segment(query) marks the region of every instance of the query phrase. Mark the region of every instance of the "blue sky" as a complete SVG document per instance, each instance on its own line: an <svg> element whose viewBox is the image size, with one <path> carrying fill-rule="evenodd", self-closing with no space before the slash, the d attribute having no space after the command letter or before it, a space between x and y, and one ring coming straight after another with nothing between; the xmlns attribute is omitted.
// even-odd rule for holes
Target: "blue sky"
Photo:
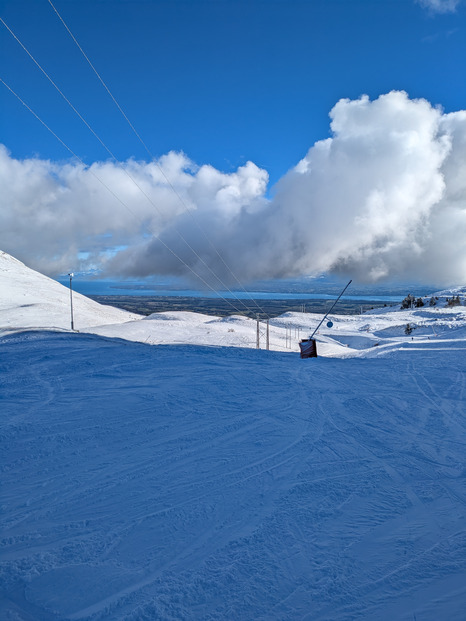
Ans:
<svg viewBox="0 0 466 621"><path fill-rule="evenodd" d="M125 0L55 0L57 8L156 157L172 150L182 150L198 164L208 163L227 172L250 160L268 171L272 183L293 167L315 141L329 136L329 111L341 97L353 99L365 93L374 98L393 89L405 89L411 98L423 97L448 112L464 108L466 89L464 70L466 55L466 3L459 3L454 12L437 13L411 0L247 0L135 1ZM119 158L147 159L147 154L124 122L59 21L47 0L2 0L0 15ZM0 29L2 64L1 76L86 163L107 158L108 154L82 124L2 25ZM0 140L16 157L68 158L69 154L3 86L0 90L1 117Z"/></svg>
<svg viewBox="0 0 466 621"><path fill-rule="evenodd" d="M1 22L1 77L81 159L77 161L1 83L0 88L0 248L47 274L90 271L115 277L184 276L215 285L260 279L289 278L325 273L372 282L387 280L450 284L466 283L466 0L51 0L149 148L153 161L119 112L59 20L48 0L0 0L0 15L115 156L115 161L56 91Z"/></svg>

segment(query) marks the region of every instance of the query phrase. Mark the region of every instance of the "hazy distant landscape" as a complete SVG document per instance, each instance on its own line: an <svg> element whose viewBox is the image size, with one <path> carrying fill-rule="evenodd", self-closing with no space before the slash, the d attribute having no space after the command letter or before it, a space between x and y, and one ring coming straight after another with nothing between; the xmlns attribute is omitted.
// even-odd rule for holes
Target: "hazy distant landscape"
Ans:
<svg viewBox="0 0 466 621"><path fill-rule="evenodd" d="M158 312L171 311L189 311L224 317L233 313L250 317L262 316L266 315L272 318L287 312L326 313L334 302L330 299L263 299L257 300L244 298L241 305L237 300L233 301L234 307L226 300L218 298L189 297L177 296L172 297L164 296L152 296L92 295L91 298L100 303L112 306L136 313L147 315ZM384 303L370 300L344 300L339 301L336 310L339 314L356 314L372 309L387 306L394 303L393 301Z"/></svg>
<svg viewBox="0 0 466 621"><path fill-rule="evenodd" d="M156 283L140 282L121 282L101 280L74 280L73 288L102 304L106 304L144 315L166 311L192 311L211 315L226 316L232 313L253 317L259 314L275 317L287 312L326 313L347 283L330 277L322 277L317 279L290 279L259 281L253 283L239 291L223 291L219 294L203 291L189 289L189 284L171 279ZM415 296L425 296L435 291L436 287L409 283L405 284L395 283L380 285L364 285L352 283L346 293L338 303L336 310L339 314L357 314L368 310L399 304L408 292ZM58 281L69 287L69 280L62 278Z"/></svg>

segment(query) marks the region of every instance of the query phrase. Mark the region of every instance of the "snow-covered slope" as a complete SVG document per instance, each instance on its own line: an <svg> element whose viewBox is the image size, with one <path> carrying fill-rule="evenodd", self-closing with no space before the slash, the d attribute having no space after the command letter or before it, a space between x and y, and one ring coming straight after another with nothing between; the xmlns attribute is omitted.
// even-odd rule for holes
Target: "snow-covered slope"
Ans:
<svg viewBox="0 0 466 621"><path fill-rule="evenodd" d="M375 355L373 348L378 347L377 353L394 348L407 341L458 339L466 339L466 306L446 307L446 296L461 293L462 289L441 292L437 306L401 311L396 307L374 310L359 316L331 316L333 327L327 328L326 321L317 334L319 356L334 357ZM175 312L155 313L147 318L97 303L74 292L73 299L75 329L105 336L150 344L183 344L256 348L256 321L245 317L235 316L223 318L187 312ZM52 329L70 329L70 307L69 290L58 283L30 269L6 253L0 253L0 332L38 327ZM299 352L299 340L313 332L323 316L310 313L286 313L280 317L270 321L270 350ZM266 347L266 326L263 321L260 325L260 347ZM409 335L405 334L407 323L413 329Z"/></svg>
<svg viewBox="0 0 466 621"><path fill-rule="evenodd" d="M0 542L0 618L15 621L107 620L297 620L464 621L466 606L466 407L466 344L462 339L402 340L382 355L361 357L301 360L298 355L226 347L150 346L86 334L25 332L0 339L0 374L2 454L2 538Z"/></svg>
<svg viewBox="0 0 466 621"><path fill-rule="evenodd" d="M0 251L0 331L25 328L70 329L70 291L57 282L27 267L21 262L5 252ZM110 307L101 305L75 292L73 293L74 325L76 330L109 323L121 323L140 318L138 315Z"/></svg>
<svg viewBox="0 0 466 621"><path fill-rule="evenodd" d="M0 541L0 618L11 621L114 620L298 620L465 621L466 601L466 307L428 307L406 311L388 308L359 316L331 316L333 326L319 329L318 359L301 360L297 354L299 338L312 333L322 316L290 312L270 322L271 352L256 351L256 321L236 316L223 319L191 313L159 313L143 319L75 295L77 333L63 332L69 328L69 290L2 253L0 259L0 397L2 537ZM261 344L265 345L265 325L261 325Z"/></svg>
<svg viewBox="0 0 466 621"><path fill-rule="evenodd" d="M379 352L398 347L405 342L416 343L423 341L442 341L446 339L466 339L466 306L432 308L402 311L393 309L389 312L382 310L362 315L331 315L332 327L321 326L316 336L319 354L328 357L340 357L374 355L373 349L377 347ZM184 344L256 348L256 321L238 316L219 318L195 313L181 312L166 312L154 314L142 320L124 324L106 325L88 329L87 331L104 336L151 344ZM319 314L290 312L270 321L270 350L299 352L299 339L310 335L322 319ZM260 326L260 347L265 349L266 337L266 325L262 322ZM411 332L407 335L406 328L409 323Z"/></svg>

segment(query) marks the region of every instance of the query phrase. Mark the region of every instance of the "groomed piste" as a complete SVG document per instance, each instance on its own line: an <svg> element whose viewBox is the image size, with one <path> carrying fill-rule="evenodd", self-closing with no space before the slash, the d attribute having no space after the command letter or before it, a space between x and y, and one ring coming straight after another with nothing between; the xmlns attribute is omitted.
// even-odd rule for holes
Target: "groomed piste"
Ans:
<svg viewBox="0 0 466 621"><path fill-rule="evenodd" d="M317 334L319 358L301 361L293 331L293 350L287 349L285 332L300 327L302 336L316 324L316 316L294 313L273 320L270 351L255 350L255 322L237 316L224 320L187 313L161 314L143 319L76 296L76 334L69 330L68 291L4 253L0 254L0 362L2 446L2 515L0 617L15 621L76 619L175 620L209 619L392 620L463 620L466 607L466 391L466 306L445 307L449 292L441 293L437 306L404 311L392 309L350 317L331 316L335 327Z"/></svg>

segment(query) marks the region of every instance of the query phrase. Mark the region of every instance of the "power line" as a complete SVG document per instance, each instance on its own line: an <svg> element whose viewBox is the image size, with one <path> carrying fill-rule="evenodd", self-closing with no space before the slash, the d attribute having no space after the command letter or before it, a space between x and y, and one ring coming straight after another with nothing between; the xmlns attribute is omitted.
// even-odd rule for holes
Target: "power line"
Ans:
<svg viewBox="0 0 466 621"><path fill-rule="evenodd" d="M99 73L81 46L61 15L54 5L52 1L48 0L50 5L56 14L66 30L84 57L102 85L140 142L150 157L155 163L162 175L185 209L188 212L207 242L217 255L225 267L230 273L238 284L262 313L267 314L264 310L245 288L231 268L225 261L215 246L210 240L194 215L192 211L175 188L153 155L148 147L139 134Z"/></svg>
<svg viewBox="0 0 466 621"><path fill-rule="evenodd" d="M51 6L67 31L92 69L107 92L133 131L136 135L143 146L152 159L155 159L146 145L117 101L96 69L73 34L56 8L50 0L48 0Z"/></svg>
<svg viewBox="0 0 466 621"><path fill-rule="evenodd" d="M113 159L118 163L117 158L65 95L49 75L5 22L1 17L0 20L6 28L40 70L68 104L71 108L96 138ZM175 226L175 230L182 240L198 259L216 279L224 289L226 289L237 301L241 303L246 310L249 310L246 304L232 292L229 288L197 252L186 239L180 231ZM125 168L121 166L120 168L141 192L158 213L162 215L157 206ZM169 181L171 188L177 195L180 200L182 199ZM163 170L158 166L164 175Z"/></svg>
<svg viewBox="0 0 466 621"><path fill-rule="evenodd" d="M133 210L90 168L86 164L36 113L0 76L0 81L43 126L85 167L95 179L99 181L112 195L135 219L139 221L141 225L146 227L152 237L158 241L195 276L201 280L204 284L241 315L241 311L229 300L220 295L220 292L216 290L201 276L162 240L145 222L141 220Z"/></svg>

